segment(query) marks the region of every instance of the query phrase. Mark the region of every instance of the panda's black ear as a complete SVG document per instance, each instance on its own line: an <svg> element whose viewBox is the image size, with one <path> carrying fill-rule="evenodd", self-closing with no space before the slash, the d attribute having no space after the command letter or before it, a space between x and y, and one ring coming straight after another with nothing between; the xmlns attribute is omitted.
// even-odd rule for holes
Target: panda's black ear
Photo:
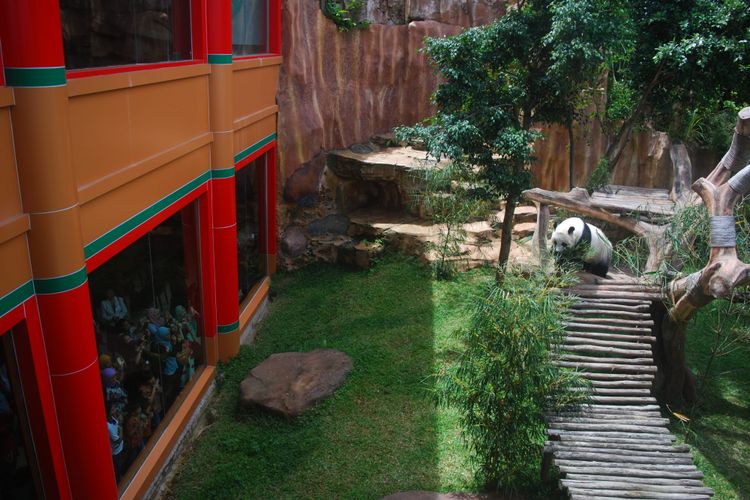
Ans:
<svg viewBox="0 0 750 500"><path fill-rule="evenodd" d="M575 230L574 226L571 226L568 230L568 235L573 234L574 230Z"/></svg>

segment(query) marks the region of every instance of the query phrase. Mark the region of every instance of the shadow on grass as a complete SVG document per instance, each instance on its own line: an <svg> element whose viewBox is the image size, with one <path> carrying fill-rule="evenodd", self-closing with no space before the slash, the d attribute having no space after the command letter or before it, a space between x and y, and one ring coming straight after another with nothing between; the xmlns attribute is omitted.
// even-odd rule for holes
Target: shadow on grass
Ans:
<svg viewBox="0 0 750 500"><path fill-rule="evenodd" d="M453 329L454 315L461 306L460 300L448 301L436 311L433 302L433 284L428 270L404 258L388 258L370 272L355 272L324 266L275 277L273 289L275 297L254 346L242 348L240 355L222 368L225 379L211 407L217 418L188 452L189 458L179 470L169 497L180 498L378 498L403 490L457 491L473 488L465 452L458 439L457 417L435 407L430 389L436 361L436 350L451 350L448 332ZM237 406L239 384L251 368L274 352L307 351L321 347L337 349L354 358L354 369L342 387L334 396L294 421L243 410Z"/></svg>
<svg viewBox="0 0 750 500"><path fill-rule="evenodd" d="M716 358L705 388L700 391L701 397L697 411L689 428L688 442L697 449L696 462L705 475L705 483L716 490L716 498L750 498L750 366L748 362L750 351L747 346L741 346L738 350L727 355ZM690 367L695 373L705 369L714 340L711 330L711 315L716 315L713 304L700 313L688 331L687 355ZM674 427L678 433L680 428Z"/></svg>

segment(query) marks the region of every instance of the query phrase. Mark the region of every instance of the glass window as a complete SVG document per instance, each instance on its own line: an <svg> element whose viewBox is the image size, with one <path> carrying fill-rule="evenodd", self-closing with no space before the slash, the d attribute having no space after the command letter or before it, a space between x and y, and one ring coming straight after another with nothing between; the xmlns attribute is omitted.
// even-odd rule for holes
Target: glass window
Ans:
<svg viewBox="0 0 750 500"><path fill-rule="evenodd" d="M191 43L190 0L120 0L116 1L60 0L66 67L70 69L93 68L97 67L186 60L192 58Z"/></svg>
<svg viewBox="0 0 750 500"><path fill-rule="evenodd" d="M266 266L264 260L266 250L261 251L261 244L264 239L261 234L262 227L263 201L263 186L266 161L265 155L241 169L236 175L237 236L238 244L238 262L239 296L240 303L244 300L252 289L266 274Z"/></svg>
<svg viewBox="0 0 750 500"><path fill-rule="evenodd" d="M269 0L232 0L232 34L233 54L239 56L269 53Z"/></svg>
<svg viewBox="0 0 750 500"><path fill-rule="evenodd" d="M91 299L95 317L95 325L110 441L118 483L162 429L167 412L195 374L197 367L204 363L199 252L197 203L193 203L164 222L94 271L89 276Z"/></svg>
<svg viewBox="0 0 750 500"><path fill-rule="evenodd" d="M0 499L16 500L42 498L31 436L29 430L24 399L12 338L13 331L3 333L0 339Z"/></svg>

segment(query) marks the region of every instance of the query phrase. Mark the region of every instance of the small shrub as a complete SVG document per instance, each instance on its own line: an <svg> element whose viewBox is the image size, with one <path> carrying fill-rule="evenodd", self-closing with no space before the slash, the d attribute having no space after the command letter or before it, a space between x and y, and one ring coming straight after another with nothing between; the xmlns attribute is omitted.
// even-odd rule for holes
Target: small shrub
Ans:
<svg viewBox="0 0 750 500"><path fill-rule="evenodd" d="M648 246L643 238L636 236L632 236L619 241L613 245L613 257L612 261L613 267L629 272L635 276L640 276L643 274L648 257Z"/></svg>
<svg viewBox="0 0 750 500"><path fill-rule="evenodd" d="M609 184L610 181L609 164L606 158L602 157L597 164L597 165L587 181L585 186L589 193L602 188Z"/></svg>
<svg viewBox="0 0 750 500"><path fill-rule="evenodd" d="M323 11L325 16L334 22L338 27L339 31L346 32L356 29L363 29L369 26L369 21L365 19L359 19L359 16L365 4L363 0L326 0Z"/></svg>
<svg viewBox="0 0 750 500"><path fill-rule="evenodd" d="M461 416L462 434L471 452L476 468L477 479L489 487L508 491L526 486L536 478L541 457L541 448L545 439L543 413L547 411L562 408L583 401L583 393L570 391L571 386L581 384L575 374L554 366L552 346L559 342L563 334L562 317L571 300L555 290L562 285L571 284L570 272L560 277L536 270L528 277L513 269L503 274L502 284L490 283L477 297L469 327L458 332L464 348L455 364L446 369L439 377L439 395L443 404L456 407Z"/></svg>

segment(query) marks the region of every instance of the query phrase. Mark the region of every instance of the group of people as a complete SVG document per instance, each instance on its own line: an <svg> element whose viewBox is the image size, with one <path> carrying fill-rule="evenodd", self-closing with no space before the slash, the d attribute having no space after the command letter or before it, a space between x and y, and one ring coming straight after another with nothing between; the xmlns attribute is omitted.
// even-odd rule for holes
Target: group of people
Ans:
<svg viewBox="0 0 750 500"><path fill-rule="evenodd" d="M183 388L196 372L196 357L201 350L201 340L198 334L198 313L193 307L177 305L172 312L151 307L137 315L131 315L125 299L108 290L105 299L101 301L99 317L96 327L100 355L99 359L110 441L117 480L121 477L137 457Z"/></svg>

